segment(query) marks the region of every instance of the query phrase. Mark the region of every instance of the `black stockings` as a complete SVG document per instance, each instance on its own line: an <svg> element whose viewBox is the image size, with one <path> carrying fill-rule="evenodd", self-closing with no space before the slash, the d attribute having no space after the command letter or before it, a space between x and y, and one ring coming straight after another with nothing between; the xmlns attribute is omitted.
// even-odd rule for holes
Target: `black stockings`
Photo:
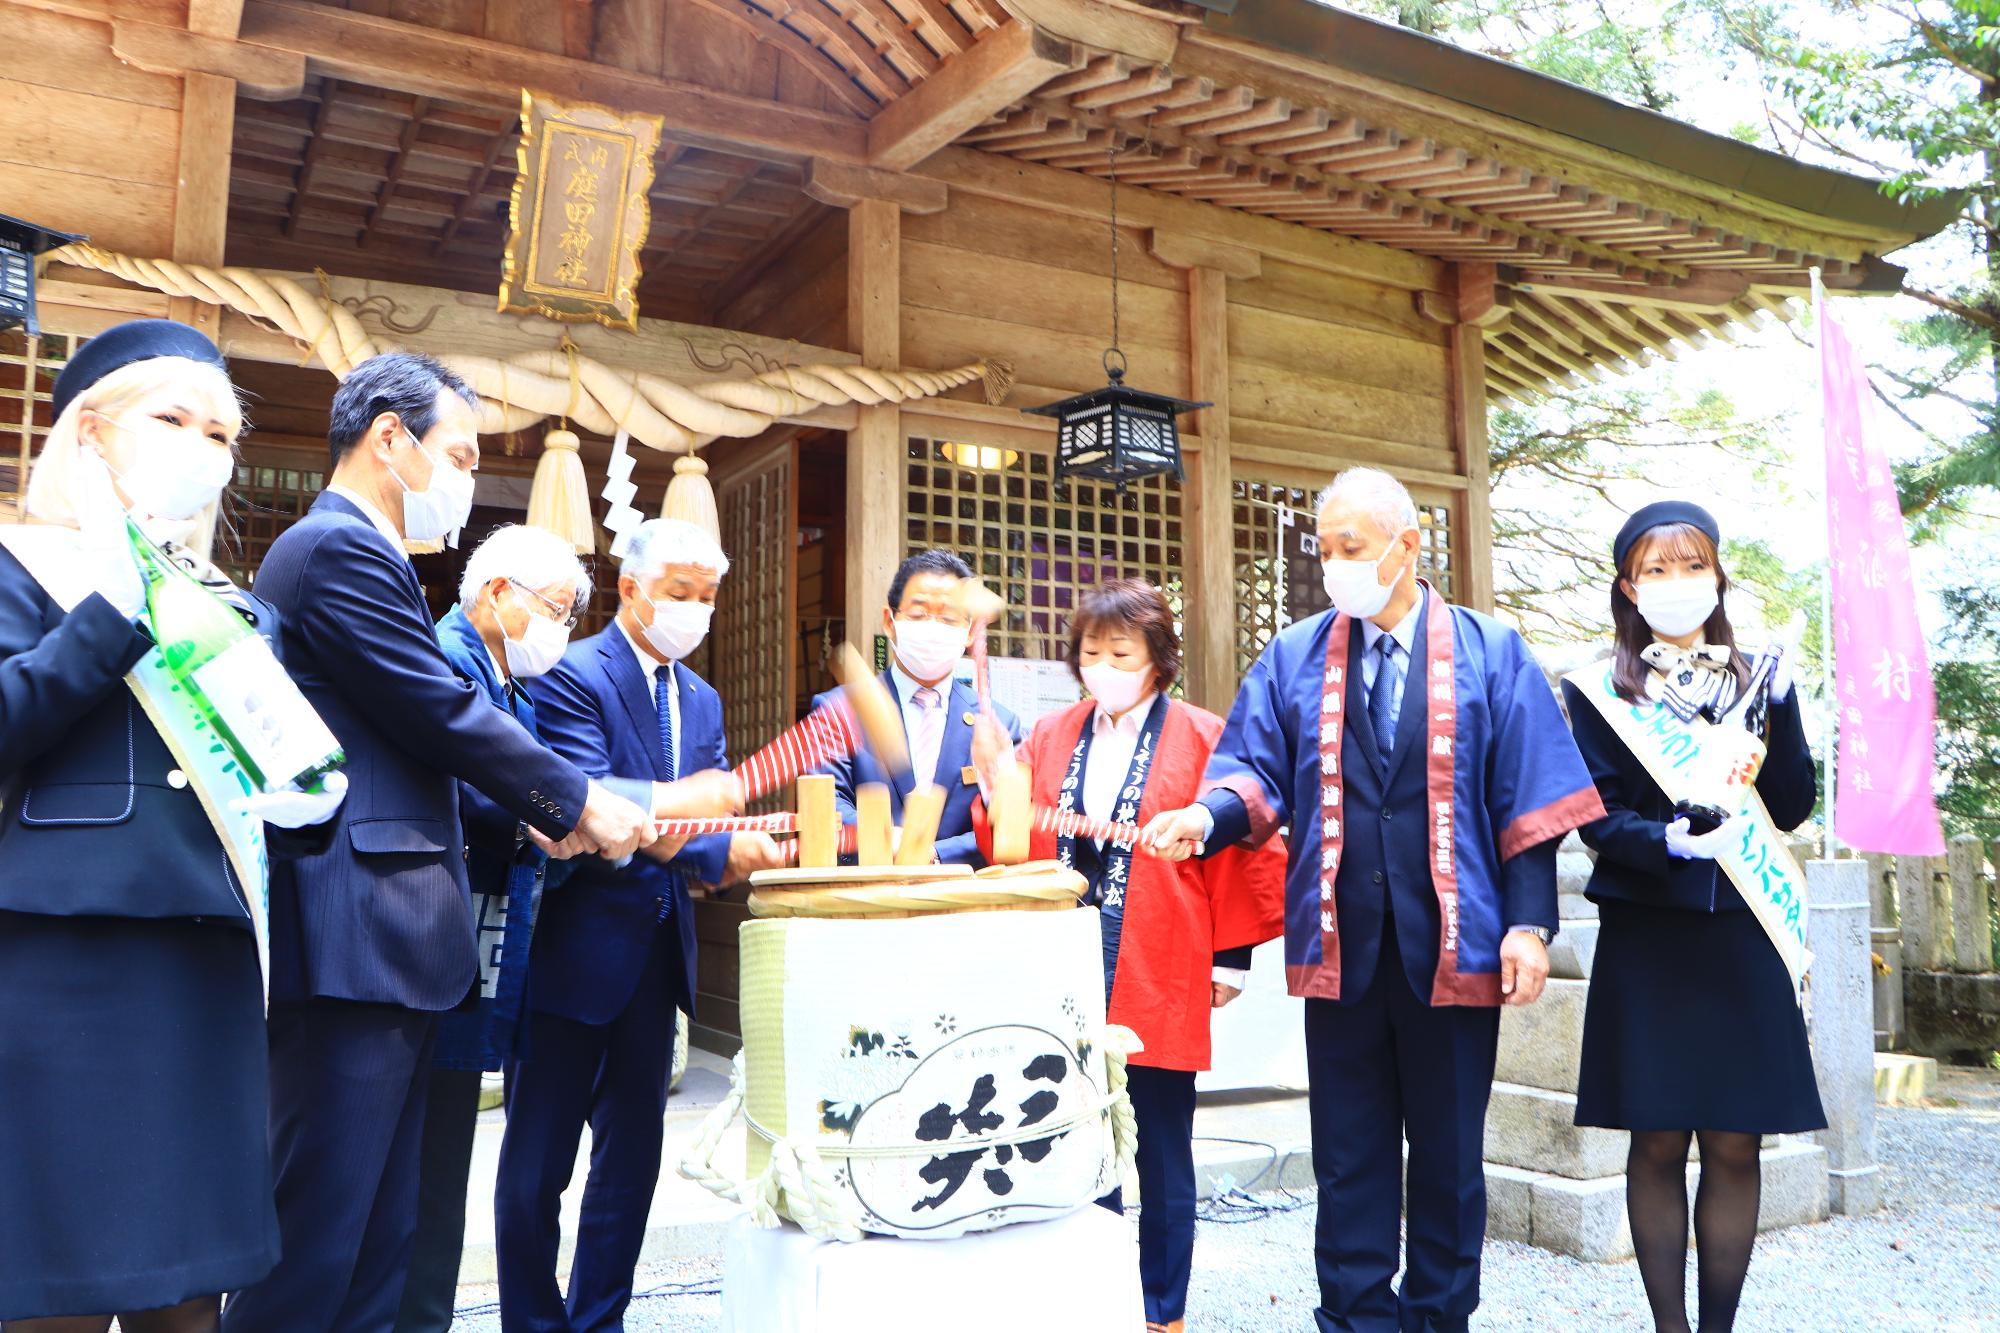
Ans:
<svg viewBox="0 0 2000 1333"><path fill-rule="evenodd" d="M1702 1170L1693 1213L1698 1256L1699 1327L1702 1333L1731 1333L1756 1234L1761 1182L1759 1135L1704 1131L1699 1134ZM1688 1229L1688 1209L1685 1176L1691 1134L1686 1131L1633 1132L1628 1157L1628 1212L1639 1269L1658 1333L1690 1333L1685 1304L1685 1266Z"/></svg>
<svg viewBox="0 0 2000 1333"><path fill-rule="evenodd" d="M219 1326L220 1296L195 1297L176 1306L117 1315L120 1333L215 1333ZM94 1316L41 1318L8 1322L0 1326L0 1333L108 1333L114 1316Z"/></svg>

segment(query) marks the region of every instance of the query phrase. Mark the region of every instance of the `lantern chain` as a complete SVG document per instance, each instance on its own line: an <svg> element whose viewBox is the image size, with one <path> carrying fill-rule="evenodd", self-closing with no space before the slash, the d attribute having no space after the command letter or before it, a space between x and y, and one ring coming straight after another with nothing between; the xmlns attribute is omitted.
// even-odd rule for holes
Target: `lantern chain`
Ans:
<svg viewBox="0 0 2000 1333"><path fill-rule="evenodd" d="M1118 227L1118 180L1116 165L1118 150L1115 129L1107 149L1107 173L1110 177L1110 217L1112 328L1111 346L1105 354L1104 363L1107 374L1114 378L1121 378L1127 365L1120 343L1119 263L1120 253L1120 239ZM1117 363L1116 371L1111 370L1114 355Z"/></svg>

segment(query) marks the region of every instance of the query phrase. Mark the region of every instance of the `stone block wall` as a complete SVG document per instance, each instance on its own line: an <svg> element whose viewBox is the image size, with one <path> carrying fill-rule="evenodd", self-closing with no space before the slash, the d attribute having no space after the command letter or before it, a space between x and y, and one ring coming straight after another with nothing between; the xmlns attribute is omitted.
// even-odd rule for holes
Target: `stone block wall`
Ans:
<svg viewBox="0 0 2000 1333"><path fill-rule="evenodd" d="M1535 1005L1503 1009L1495 1085L1488 1111L1485 1146L1489 1237L1523 1242L1588 1261L1615 1262L1633 1254L1625 1206L1626 1133L1574 1125L1584 1013L1599 924L1596 907L1582 895L1591 870L1591 856L1573 834L1559 851L1558 881L1562 928L1551 950L1551 981ZM1764 1192L1760 1229L1820 1221L1829 1214L1828 1151L1808 1139L1783 1137L1768 1140L1763 1151ZM1690 1189L1699 1176L1699 1162L1689 1166Z"/></svg>

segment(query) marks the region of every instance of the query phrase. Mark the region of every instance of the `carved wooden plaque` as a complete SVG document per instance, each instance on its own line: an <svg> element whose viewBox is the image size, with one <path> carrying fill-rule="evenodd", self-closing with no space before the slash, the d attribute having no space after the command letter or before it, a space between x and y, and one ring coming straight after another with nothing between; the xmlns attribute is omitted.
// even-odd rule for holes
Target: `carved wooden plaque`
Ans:
<svg viewBox="0 0 2000 1333"><path fill-rule="evenodd" d="M511 200L511 230L506 249L499 309L636 330L638 313L635 289L640 276L639 257L650 228L649 192L663 120L657 115L626 115L595 104L563 102L546 95L523 90L518 173Z"/></svg>

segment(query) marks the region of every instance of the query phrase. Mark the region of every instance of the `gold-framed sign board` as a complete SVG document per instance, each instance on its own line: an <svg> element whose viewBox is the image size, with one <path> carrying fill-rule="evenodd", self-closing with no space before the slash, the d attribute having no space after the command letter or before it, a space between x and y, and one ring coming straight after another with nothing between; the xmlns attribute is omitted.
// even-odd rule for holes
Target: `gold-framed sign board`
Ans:
<svg viewBox="0 0 2000 1333"><path fill-rule="evenodd" d="M625 114L595 104L565 101L523 89L517 178L511 196L511 229L505 253L499 310L636 330L640 252L650 231L649 191L663 122L659 115Z"/></svg>

